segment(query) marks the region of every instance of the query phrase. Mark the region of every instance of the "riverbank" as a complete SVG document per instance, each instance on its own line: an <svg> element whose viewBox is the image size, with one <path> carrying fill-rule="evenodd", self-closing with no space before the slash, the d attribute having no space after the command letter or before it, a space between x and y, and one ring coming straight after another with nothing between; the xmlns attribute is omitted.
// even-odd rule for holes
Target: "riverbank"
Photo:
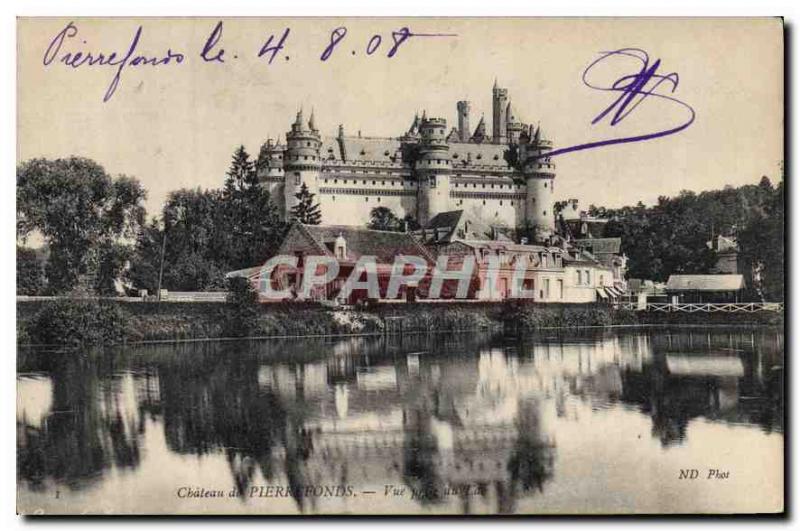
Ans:
<svg viewBox="0 0 800 531"><path fill-rule="evenodd" d="M157 341L178 341L244 337L292 337L338 335L383 334L387 324L408 333L440 332L472 330L505 330L510 333L528 333L543 329L575 329L589 327L662 324L783 325L783 315L771 312L744 314L719 314L647 313L614 309L608 306L571 304L500 303L382 304L362 309L334 309L311 303L257 305L244 309L233 304L207 303L155 303L65 299L56 301L18 302L17 307L17 344L60 345L113 344Z"/></svg>

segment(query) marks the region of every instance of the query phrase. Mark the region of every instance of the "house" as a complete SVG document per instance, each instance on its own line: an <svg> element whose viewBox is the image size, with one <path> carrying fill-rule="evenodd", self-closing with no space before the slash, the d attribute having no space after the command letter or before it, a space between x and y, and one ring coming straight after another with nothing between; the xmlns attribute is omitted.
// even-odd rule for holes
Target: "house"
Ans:
<svg viewBox="0 0 800 531"><path fill-rule="evenodd" d="M336 300L342 303L352 304L365 299L415 300L420 299L458 299L497 301L518 297L544 303L582 303L611 302L619 298L624 289L615 276L615 271L585 250L569 246L562 240L558 245L547 243L534 244L516 243L495 230L495 240L485 236L492 228L473 221L462 210L439 214L424 230L408 233L380 231L350 226L317 226L293 224L272 261L282 256L280 264L259 266L228 273L228 278L238 276L250 279L264 300ZM417 257L420 273L398 290L391 289L393 273L407 276L417 270L414 264L395 264L396 257ZM374 257L378 289L365 288L370 273L364 267L362 259ZM278 297L265 295L267 284L273 292L280 292ZM321 281L310 288L312 274ZM360 288L351 290L355 280Z"/></svg>
<svg viewBox="0 0 800 531"><path fill-rule="evenodd" d="M431 267L435 260L427 249L408 233L371 230L352 226L318 226L293 223L275 256L296 257L296 266L283 265L277 266L270 273L269 281L272 289L285 291L290 294L287 299L312 300L338 300L340 291L362 257L374 257L381 294L385 294L396 256L402 255L420 257ZM338 271L335 278L323 285L315 286L307 295L302 292L304 266L308 257L333 258L338 264ZM263 265L227 273L226 278L241 276L250 279L263 298L265 280L262 276ZM341 302L352 304L370 297L365 289L355 289ZM414 297L407 289L402 289L399 294L400 298ZM325 265L320 264L318 273L323 274Z"/></svg>
<svg viewBox="0 0 800 531"><path fill-rule="evenodd" d="M627 289L625 276L627 271L627 258L621 251L621 238L617 237L612 238L604 237L591 237L587 238L576 239L572 242L576 247L589 253L602 264L612 270L614 282L616 287L623 291Z"/></svg>
<svg viewBox="0 0 800 531"><path fill-rule="evenodd" d="M723 274L736 274L741 273L738 257L739 257L739 249L738 244L735 238L717 235L705 244L716 253L717 260L712 269L712 273Z"/></svg>
<svg viewBox="0 0 800 531"><path fill-rule="evenodd" d="M689 303L715 303L738 302L745 286L743 276L739 274L701 274L699 275L671 275L667 281L666 290L671 302L676 303L680 302Z"/></svg>

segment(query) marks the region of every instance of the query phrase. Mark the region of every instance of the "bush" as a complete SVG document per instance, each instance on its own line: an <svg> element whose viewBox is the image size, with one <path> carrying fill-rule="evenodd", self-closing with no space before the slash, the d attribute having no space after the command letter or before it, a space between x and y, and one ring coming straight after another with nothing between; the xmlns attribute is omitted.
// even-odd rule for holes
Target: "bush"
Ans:
<svg viewBox="0 0 800 531"><path fill-rule="evenodd" d="M245 337L253 335L257 332L260 311L257 293L248 279L237 277L229 280L224 322L223 327L223 334L229 337Z"/></svg>
<svg viewBox="0 0 800 531"><path fill-rule="evenodd" d="M617 312L607 306L554 304L550 305L536 304L513 303L506 306L503 319L509 324L515 326L518 330L525 331L534 330L542 328L576 328L592 326L607 326L619 323ZM631 324L631 320L635 321L635 316L624 315L620 314L619 317Z"/></svg>
<svg viewBox="0 0 800 531"><path fill-rule="evenodd" d="M103 303L96 300L82 299L61 299L45 303L29 322L26 328L27 335L31 342L41 344L63 344L76 346L81 345L108 344L124 342L127 334L129 315L118 305L111 303Z"/></svg>

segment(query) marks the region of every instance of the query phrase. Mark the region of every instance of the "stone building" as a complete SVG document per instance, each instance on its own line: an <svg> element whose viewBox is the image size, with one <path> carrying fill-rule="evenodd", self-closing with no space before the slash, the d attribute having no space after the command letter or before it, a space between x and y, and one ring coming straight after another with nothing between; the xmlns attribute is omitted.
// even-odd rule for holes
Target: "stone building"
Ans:
<svg viewBox="0 0 800 531"><path fill-rule="evenodd" d="M323 224L361 226L367 225L372 208L382 206L390 209L400 218L411 216L423 227L439 214L453 210L465 210L492 226L533 229L537 234L550 235L555 229L553 206L555 167L548 156L553 144L546 139L540 127L521 122L508 98L508 91L495 83L492 96L492 135L486 131L485 120L482 116L474 130L470 131L471 103L463 100L457 103L458 126L448 132L447 121L442 117L415 116L408 130L396 137L381 138L346 134L344 125L340 125L336 136L324 136L316 127L314 113L307 119L302 111L298 112L284 143L270 139L262 146L258 161L259 178L288 220L302 184L316 196L321 208Z"/></svg>

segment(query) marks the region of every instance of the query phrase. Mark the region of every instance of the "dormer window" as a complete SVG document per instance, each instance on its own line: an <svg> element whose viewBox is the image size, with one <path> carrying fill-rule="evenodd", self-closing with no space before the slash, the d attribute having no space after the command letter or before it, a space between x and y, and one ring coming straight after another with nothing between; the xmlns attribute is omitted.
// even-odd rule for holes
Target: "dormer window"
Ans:
<svg viewBox="0 0 800 531"><path fill-rule="evenodd" d="M347 253L347 243L345 239L340 232L334 243L334 255L337 260L342 260L346 259Z"/></svg>

